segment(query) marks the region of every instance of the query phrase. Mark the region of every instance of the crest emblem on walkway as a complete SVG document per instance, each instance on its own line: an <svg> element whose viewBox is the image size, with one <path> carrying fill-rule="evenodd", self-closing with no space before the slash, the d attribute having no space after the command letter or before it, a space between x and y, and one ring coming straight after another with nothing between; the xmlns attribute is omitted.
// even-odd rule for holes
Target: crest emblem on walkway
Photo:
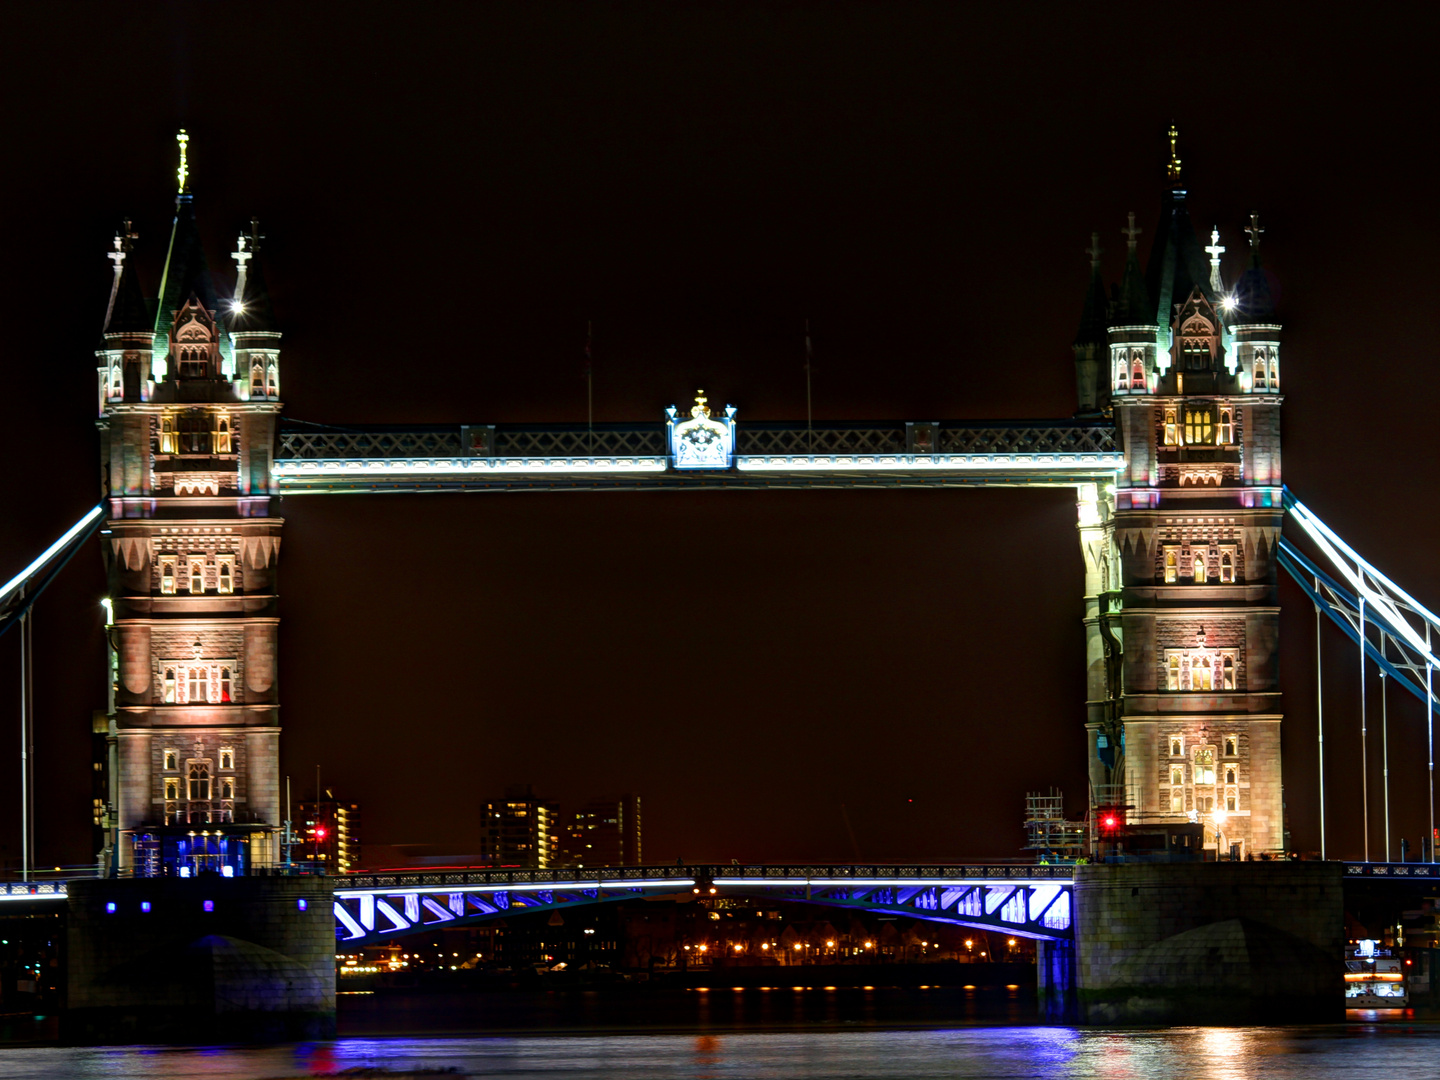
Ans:
<svg viewBox="0 0 1440 1080"><path fill-rule="evenodd" d="M690 419L677 422L678 410L674 405L666 409L670 453L673 467L677 469L710 468L727 468L732 465L734 452L734 406L726 406L724 419L713 419L706 395L702 390L697 392L695 402L690 411Z"/></svg>

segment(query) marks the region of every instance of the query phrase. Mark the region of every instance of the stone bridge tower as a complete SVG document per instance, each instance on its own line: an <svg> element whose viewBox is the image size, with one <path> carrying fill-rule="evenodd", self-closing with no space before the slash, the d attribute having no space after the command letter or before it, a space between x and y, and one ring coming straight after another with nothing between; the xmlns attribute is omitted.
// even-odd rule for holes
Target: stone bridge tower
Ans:
<svg viewBox="0 0 1440 1080"><path fill-rule="evenodd" d="M116 815L118 865L140 874L191 874L206 868L237 875L277 861L280 817L276 575L282 520L270 515L275 487L271 470L279 412L279 348L268 297L255 260L259 235L242 236L235 257L241 267L234 299L217 299L197 230L182 133L179 190L158 300L147 301L128 255L134 238L127 223L113 245L114 281L97 359L103 494L110 512L102 533L113 613L114 684L109 719L112 806Z"/></svg>
<svg viewBox="0 0 1440 1080"><path fill-rule="evenodd" d="M1090 667L1088 719L1092 805L1125 805L1130 823L1203 822L1206 843L1222 854L1278 853L1284 846L1281 776L1276 547L1282 523L1279 356L1280 330L1259 256L1260 226L1251 216L1247 269L1228 287L1222 277L1218 233L1202 248L1189 217L1171 130L1170 185L1145 270L1140 270L1134 215L1125 233L1128 250L1123 279L1107 304L1095 268L1075 351L1082 412L1112 414L1127 458L1113 494L1113 547L1104 545L1101 587L1087 590Z"/></svg>

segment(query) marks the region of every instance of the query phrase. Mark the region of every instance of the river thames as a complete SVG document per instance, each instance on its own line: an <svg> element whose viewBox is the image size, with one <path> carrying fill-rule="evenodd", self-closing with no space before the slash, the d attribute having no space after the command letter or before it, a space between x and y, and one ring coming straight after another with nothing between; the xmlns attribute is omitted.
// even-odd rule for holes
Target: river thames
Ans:
<svg viewBox="0 0 1440 1080"><path fill-rule="evenodd" d="M720 1034L341 1039L331 1042L265 1047L162 1048L158 1047L42 1048L0 1050L0 1077L114 1080L265 1080L322 1076L364 1066L399 1073L417 1069L452 1070L457 1076L582 1080L637 1078L644 1080L854 1080L953 1078L1106 1078L1112 1080L1295 1078L1434 1076L1440 1068L1440 1024L1393 1020L1298 1028L1188 1028L1110 1030L1031 1026L869 1031L744 1032Z"/></svg>

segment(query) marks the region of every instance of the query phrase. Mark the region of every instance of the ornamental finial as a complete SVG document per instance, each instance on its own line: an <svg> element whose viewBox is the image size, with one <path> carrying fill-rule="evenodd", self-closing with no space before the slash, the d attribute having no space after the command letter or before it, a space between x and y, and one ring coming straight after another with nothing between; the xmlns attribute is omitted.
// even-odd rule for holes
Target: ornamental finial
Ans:
<svg viewBox="0 0 1440 1080"><path fill-rule="evenodd" d="M1259 223L1259 213L1252 213L1250 216L1250 225L1246 227L1244 231L1249 235L1249 242L1252 249L1259 249L1261 235L1265 230Z"/></svg>
<svg viewBox="0 0 1440 1080"><path fill-rule="evenodd" d="M697 390L695 399L695 403L691 410L691 416L698 419L702 417L708 417L712 414L707 404L708 399L703 390Z"/></svg>
<svg viewBox="0 0 1440 1080"><path fill-rule="evenodd" d="M1137 246L1137 237L1143 230L1135 224L1135 214L1133 211L1128 213L1128 225L1120 231L1127 236L1127 245L1129 254L1134 256Z"/></svg>
<svg viewBox="0 0 1440 1080"><path fill-rule="evenodd" d="M1182 162L1177 155L1177 147L1178 131L1173 121L1168 132L1170 146L1167 173L1169 179L1176 184L1180 183Z"/></svg>
<svg viewBox="0 0 1440 1080"><path fill-rule="evenodd" d="M178 193L185 193L189 192L188 183L189 169L188 171L187 149L189 138L186 130L181 128L175 137L179 147L179 163L177 171Z"/></svg>
<svg viewBox="0 0 1440 1080"><path fill-rule="evenodd" d="M1100 265L1100 260L1103 250L1100 245L1100 237L1098 232L1092 232L1091 246L1085 249L1086 253L1091 256L1091 262L1092 270L1098 270Z"/></svg>

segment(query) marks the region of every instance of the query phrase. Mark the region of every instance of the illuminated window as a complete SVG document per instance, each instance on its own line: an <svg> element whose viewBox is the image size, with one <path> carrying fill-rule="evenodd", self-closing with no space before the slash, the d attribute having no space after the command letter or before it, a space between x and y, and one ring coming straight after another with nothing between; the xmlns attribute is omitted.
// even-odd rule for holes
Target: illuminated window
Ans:
<svg viewBox="0 0 1440 1080"><path fill-rule="evenodd" d="M1178 579L1179 547L1165 547L1164 552L1164 583L1176 583Z"/></svg>
<svg viewBox="0 0 1440 1080"><path fill-rule="evenodd" d="M1231 690L1235 689L1237 655L1234 649L1215 650L1199 649L1166 649L1164 661L1167 690L1184 692L1188 691ZM1172 741L1172 756L1178 756Z"/></svg>
<svg viewBox="0 0 1440 1080"><path fill-rule="evenodd" d="M174 560L172 558L167 561L163 561L161 567L160 590L163 595L172 595L176 593L176 581Z"/></svg>
<svg viewBox="0 0 1440 1080"><path fill-rule="evenodd" d="M231 778L223 778L220 780L221 798L227 800L232 800L234 797L234 780Z"/></svg>
<svg viewBox="0 0 1440 1080"><path fill-rule="evenodd" d="M1195 784L1200 785L1208 785L1213 786L1215 782L1214 751L1207 747L1197 750L1195 758L1194 772Z"/></svg>
<svg viewBox="0 0 1440 1080"><path fill-rule="evenodd" d="M1179 757L1183 756L1183 736L1176 735L1171 737L1170 743L1171 747L1171 756L1175 757Z"/></svg>
<svg viewBox="0 0 1440 1080"><path fill-rule="evenodd" d="M1184 781L1183 770L1183 766L1175 765L1170 767L1170 781L1171 785L1177 787L1183 785Z"/></svg>
<svg viewBox="0 0 1440 1080"><path fill-rule="evenodd" d="M1236 812L1238 809L1238 792L1231 790L1227 790L1225 801L1225 805L1227 812Z"/></svg>
<svg viewBox="0 0 1440 1080"><path fill-rule="evenodd" d="M191 559L189 566L189 592L194 593L204 593L204 562L200 559Z"/></svg>
<svg viewBox="0 0 1440 1080"><path fill-rule="evenodd" d="M178 452L178 444L174 420L171 416L167 415L160 420L160 443L159 454L174 454Z"/></svg>
<svg viewBox="0 0 1440 1080"><path fill-rule="evenodd" d="M1201 812L1206 813L1213 812L1214 808L1215 800L1213 796L1206 797L1202 798L1197 795L1196 802L1196 809Z"/></svg>
<svg viewBox="0 0 1440 1080"><path fill-rule="evenodd" d="M1120 391L1128 390L1128 367L1126 362L1122 356L1115 365L1114 372L1114 376L1115 388Z"/></svg>
<svg viewBox="0 0 1440 1080"><path fill-rule="evenodd" d="M228 454L232 452L232 435L229 416L221 415L217 417L214 438L214 452L218 454Z"/></svg>
<svg viewBox="0 0 1440 1080"><path fill-rule="evenodd" d="M1220 556L1220 582L1225 583L1233 583L1235 579L1234 567L1235 555L1233 548L1222 548Z"/></svg>
<svg viewBox="0 0 1440 1080"><path fill-rule="evenodd" d="M250 392L252 397L260 397L264 395L264 370L262 365L257 362L252 365L251 372L251 388Z"/></svg>
<svg viewBox="0 0 1440 1080"><path fill-rule="evenodd" d="M227 747L222 747L219 752L220 763L219 768L222 770L234 770L234 752L233 748Z"/></svg>
<svg viewBox="0 0 1440 1080"><path fill-rule="evenodd" d="M179 798L179 777L173 778L166 778L164 782L164 797L168 800L174 800Z"/></svg>
<svg viewBox="0 0 1440 1080"><path fill-rule="evenodd" d="M219 698L221 703L230 703L232 699L231 692L231 672L229 667L222 667L220 671L219 688ZM222 768L231 767L224 764L224 752L222 752Z"/></svg>
<svg viewBox="0 0 1440 1080"><path fill-rule="evenodd" d="M1185 407L1185 444L1210 444L1214 442L1213 412L1207 407Z"/></svg>
<svg viewBox="0 0 1440 1080"><path fill-rule="evenodd" d="M1176 419L1177 411L1173 408L1167 408L1164 412L1164 444L1168 446L1179 445L1179 431Z"/></svg>
<svg viewBox="0 0 1440 1080"><path fill-rule="evenodd" d="M278 369L276 364L272 362L267 366L266 377L266 394L269 396L278 396Z"/></svg>
<svg viewBox="0 0 1440 1080"><path fill-rule="evenodd" d="M118 365L113 365L110 369L110 396L114 398L123 397L122 368Z"/></svg>
<svg viewBox="0 0 1440 1080"><path fill-rule="evenodd" d="M188 668L187 701L194 704L206 700L208 687L208 674L205 668L199 667Z"/></svg>
<svg viewBox="0 0 1440 1080"><path fill-rule="evenodd" d="M1230 444L1233 440L1233 410L1227 407L1220 410L1220 416L1217 440L1219 444Z"/></svg>
<svg viewBox="0 0 1440 1080"><path fill-rule="evenodd" d="M171 668L165 670L163 681L163 702L168 703L176 703L176 671ZM174 768L174 764L167 764L166 768Z"/></svg>
<svg viewBox="0 0 1440 1080"><path fill-rule="evenodd" d="M1268 366L1266 353L1265 349L1257 349L1253 369L1253 387L1258 390L1268 388Z"/></svg>
<svg viewBox="0 0 1440 1080"><path fill-rule="evenodd" d="M1131 385L1133 390L1144 390L1146 387L1146 380L1144 367L1142 359L1137 356L1132 363L1132 374Z"/></svg>
<svg viewBox="0 0 1440 1080"><path fill-rule="evenodd" d="M1228 736L1225 740L1225 747L1224 752L1225 756L1230 757L1237 756L1237 741L1235 736Z"/></svg>
<svg viewBox="0 0 1440 1080"><path fill-rule="evenodd" d="M1206 581L1208 576L1206 558L1203 553L1195 553L1193 560L1193 580L1198 583L1202 583Z"/></svg>
<svg viewBox="0 0 1440 1080"><path fill-rule="evenodd" d="M208 760L191 760L188 764L188 798L193 801L208 801L211 796L211 780Z"/></svg>
<svg viewBox="0 0 1440 1080"><path fill-rule="evenodd" d="M233 594L233 566L231 557L223 556L218 559L217 580L217 591L221 594Z"/></svg>
<svg viewBox="0 0 1440 1080"><path fill-rule="evenodd" d="M1170 797L1170 802L1171 812L1176 813L1183 813L1185 809L1185 798L1183 790L1178 790L1172 789Z"/></svg>
<svg viewBox="0 0 1440 1080"><path fill-rule="evenodd" d="M1233 764L1225 767L1225 783L1232 785L1237 783L1237 769Z"/></svg>
<svg viewBox="0 0 1440 1080"><path fill-rule="evenodd" d="M163 752L163 769L169 771L173 771L178 769L178 751L172 749L168 749Z"/></svg>

